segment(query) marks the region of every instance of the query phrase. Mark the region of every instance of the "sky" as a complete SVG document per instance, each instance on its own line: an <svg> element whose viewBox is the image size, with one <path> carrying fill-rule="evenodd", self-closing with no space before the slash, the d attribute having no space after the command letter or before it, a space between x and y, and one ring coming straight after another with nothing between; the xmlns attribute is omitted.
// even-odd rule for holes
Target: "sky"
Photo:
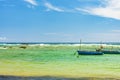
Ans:
<svg viewBox="0 0 120 80"><path fill-rule="evenodd" d="M0 0L0 42L79 42L80 39L85 42L101 42L99 41L106 42L120 42L120 0Z"/></svg>

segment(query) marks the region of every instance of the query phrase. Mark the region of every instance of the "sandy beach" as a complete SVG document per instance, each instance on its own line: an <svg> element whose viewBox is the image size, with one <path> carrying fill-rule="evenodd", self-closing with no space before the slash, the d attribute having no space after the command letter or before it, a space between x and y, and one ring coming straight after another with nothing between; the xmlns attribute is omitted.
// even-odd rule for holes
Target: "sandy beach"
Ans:
<svg viewBox="0 0 120 80"><path fill-rule="evenodd" d="M0 78L0 80L120 80L120 79L114 78L101 78L91 77L87 77L75 78L71 78L59 77L49 76L35 77L27 77L13 76L5 76L1 75Z"/></svg>

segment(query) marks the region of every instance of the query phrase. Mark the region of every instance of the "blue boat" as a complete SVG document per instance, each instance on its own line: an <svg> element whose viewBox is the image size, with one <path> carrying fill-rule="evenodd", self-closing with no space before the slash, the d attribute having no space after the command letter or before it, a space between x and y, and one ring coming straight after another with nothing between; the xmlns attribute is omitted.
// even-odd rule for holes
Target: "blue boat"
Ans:
<svg viewBox="0 0 120 80"><path fill-rule="evenodd" d="M81 40L80 38L80 43L79 50L77 50L78 55L103 55L104 53L100 51L85 51L81 50Z"/></svg>
<svg viewBox="0 0 120 80"><path fill-rule="evenodd" d="M91 51L84 51L78 50L77 53L78 51L78 55L103 55L104 53L103 52Z"/></svg>
<svg viewBox="0 0 120 80"><path fill-rule="evenodd" d="M104 47L99 47L101 48L95 50L98 52L103 52L105 54L120 54L120 51L118 50L106 50L102 48Z"/></svg>
<svg viewBox="0 0 120 80"><path fill-rule="evenodd" d="M117 51L105 50L100 51L103 52L105 54L120 54L120 51Z"/></svg>
<svg viewBox="0 0 120 80"><path fill-rule="evenodd" d="M103 52L105 54L120 54L120 50L113 50L113 46L112 45L111 50L105 50L103 46L101 45L99 49L96 49L96 51Z"/></svg>

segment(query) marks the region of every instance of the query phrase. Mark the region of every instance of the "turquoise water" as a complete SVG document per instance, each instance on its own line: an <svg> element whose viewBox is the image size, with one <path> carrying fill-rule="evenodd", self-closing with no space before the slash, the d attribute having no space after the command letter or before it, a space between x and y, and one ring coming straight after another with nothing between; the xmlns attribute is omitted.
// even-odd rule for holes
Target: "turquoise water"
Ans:
<svg viewBox="0 0 120 80"><path fill-rule="evenodd" d="M78 42L0 42L0 45L17 45L22 44L31 45L34 44L32 45L37 44L51 45L70 45L81 44ZM99 42L82 42L82 44L92 44L96 45L94 44L98 45L102 44L107 45L120 45L120 42L101 42L103 43Z"/></svg>

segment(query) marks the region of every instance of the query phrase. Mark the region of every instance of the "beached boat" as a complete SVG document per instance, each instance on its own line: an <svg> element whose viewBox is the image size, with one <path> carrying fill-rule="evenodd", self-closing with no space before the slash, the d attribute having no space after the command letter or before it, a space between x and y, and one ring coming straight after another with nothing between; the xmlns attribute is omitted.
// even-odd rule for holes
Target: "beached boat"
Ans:
<svg viewBox="0 0 120 80"><path fill-rule="evenodd" d="M103 55L104 53L103 52L91 51L84 51L78 50L77 53L78 51L78 55Z"/></svg>

